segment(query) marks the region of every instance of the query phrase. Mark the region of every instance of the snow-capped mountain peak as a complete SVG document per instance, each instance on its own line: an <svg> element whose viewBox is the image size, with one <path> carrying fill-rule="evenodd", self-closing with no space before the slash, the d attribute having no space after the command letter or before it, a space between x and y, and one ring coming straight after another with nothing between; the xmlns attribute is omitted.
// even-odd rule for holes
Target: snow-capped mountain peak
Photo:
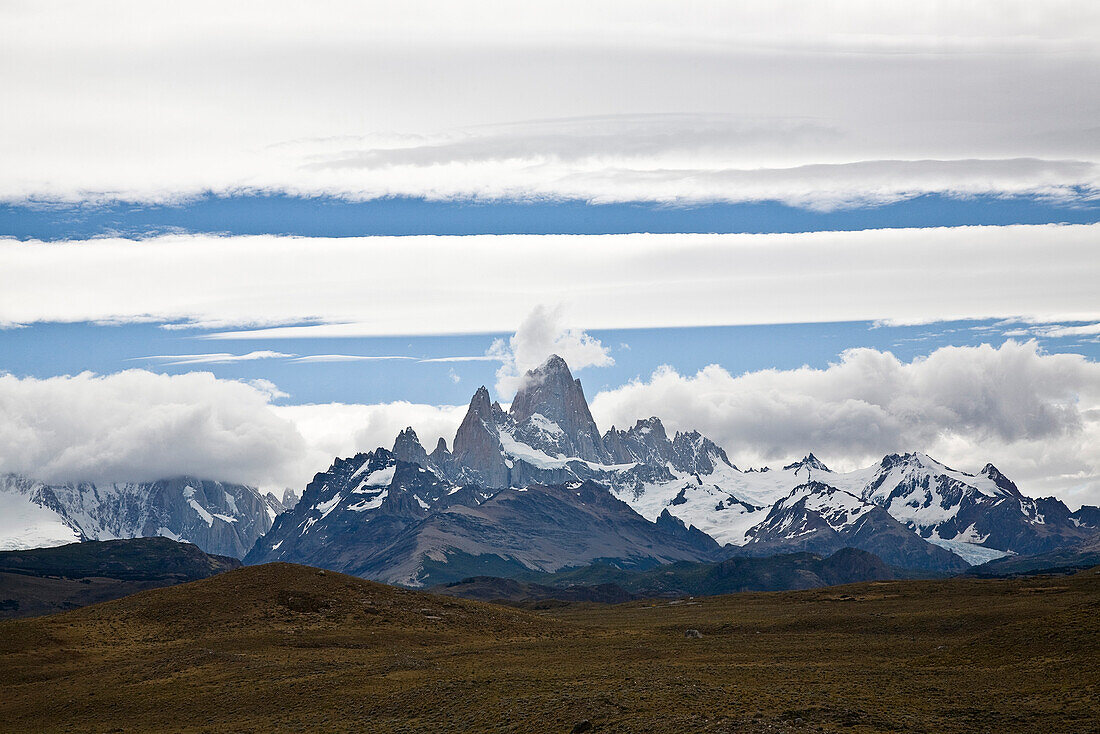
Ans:
<svg viewBox="0 0 1100 734"><path fill-rule="evenodd" d="M783 467L783 471L791 471L797 476L804 476L808 479L816 472L827 473L832 474L831 470L811 452L801 460L787 465Z"/></svg>

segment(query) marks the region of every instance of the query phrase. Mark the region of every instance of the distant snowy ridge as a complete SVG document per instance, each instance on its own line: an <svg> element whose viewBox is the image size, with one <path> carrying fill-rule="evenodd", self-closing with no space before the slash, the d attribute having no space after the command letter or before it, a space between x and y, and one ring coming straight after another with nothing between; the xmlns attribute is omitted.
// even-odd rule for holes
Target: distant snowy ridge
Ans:
<svg viewBox="0 0 1100 734"><path fill-rule="evenodd" d="M273 494L262 495L254 488L243 485L184 477L153 482L97 484L87 483L49 484L18 475L0 475L0 550L53 546L76 541L158 536L194 543L205 552L242 558L257 539L269 530L275 516L286 508Z"/></svg>

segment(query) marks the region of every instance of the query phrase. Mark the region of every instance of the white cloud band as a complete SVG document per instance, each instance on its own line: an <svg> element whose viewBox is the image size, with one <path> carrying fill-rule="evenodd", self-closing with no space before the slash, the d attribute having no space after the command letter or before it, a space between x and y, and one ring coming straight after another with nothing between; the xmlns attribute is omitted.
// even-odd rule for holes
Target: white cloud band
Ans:
<svg viewBox="0 0 1100 734"><path fill-rule="evenodd" d="M1100 225L1039 225L746 235L671 235L395 237L335 238L168 236L142 241L111 239L55 243L0 241L0 323L17 324L56 321L185 321L221 328L319 320L319 325L226 333L231 337L318 336L508 332L539 304L562 304L568 320L586 329L871 320L911 323L961 318L1023 317L1046 322L1100 319L1100 258L1094 256Z"/></svg>

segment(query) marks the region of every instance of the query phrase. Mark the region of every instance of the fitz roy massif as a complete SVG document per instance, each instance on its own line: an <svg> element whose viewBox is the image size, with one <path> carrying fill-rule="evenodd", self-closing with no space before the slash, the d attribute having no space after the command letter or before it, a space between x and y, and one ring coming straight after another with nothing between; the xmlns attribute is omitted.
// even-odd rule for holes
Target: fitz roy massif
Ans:
<svg viewBox="0 0 1100 734"><path fill-rule="evenodd" d="M476 575L515 577L598 564L640 570L675 561L714 562L740 556L768 556L805 551L826 556L846 547L874 553L892 568L927 573L954 573L1008 556L1036 556L1095 542L1100 535L1100 509L1086 506L1072 513L1058 498L1029 498L991 463L971 473L946 466L921 452L887 455L870 467L846 473L834 472L813 454L781 467L739 468L721 447L695 431L668 434L658 416L640 420L628 428L597 429L580 384L559 356L528 372L507 410L478 388L450 447L443 438L428 452L411 428L401 432L391 446L338 459L311 481L295 504L290 492L282 500L249 487L196 478L174 478L145 485L45 484L19 475L2 478L0 496L8 515L1 541L7 549L88 540L160 535L197 544L205 552L241 557L247 565L287 560L415 588L456 581Z"/></svg>

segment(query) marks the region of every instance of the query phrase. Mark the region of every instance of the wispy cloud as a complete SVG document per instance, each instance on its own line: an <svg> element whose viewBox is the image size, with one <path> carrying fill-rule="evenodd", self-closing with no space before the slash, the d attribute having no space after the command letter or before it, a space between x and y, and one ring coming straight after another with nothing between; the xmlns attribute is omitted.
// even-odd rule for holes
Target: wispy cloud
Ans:
<svg viewBox="0 0 1100 734"><path fill-rule="evenodd" d="M374 355L321 354L316 355L305 355L291 360L292 363L325 363L348 362L389 361L398 360L414 360L417 358L408 356L386 355L382 356Z"/></svg>
<svg viewBox="0 0 1100 734"><path fill-rule="evenodd" d="M503 361L503 357L496 355L474 355L470 356L452 356L428 358L418 360L422 363L449 363L472 362Z"/></svg>
<svg viewBox="0 0 1100 734"><path fill-rule="evenodd" d="M1003 332L1005 336L1013 337L1058 338L1083 337L1100 335L1100 323L1093 323L1089 324L1070 325L1060 324L1040 324L1010 329Z"/></svg>
<svg viewBox="0 0 1100 734"><path fill-rule="evenodd" d="M155 355L133 358L129 361L156 361L166 365L222 364L240 362L271 359L293 358L297 355L282 352L266 350L259 350L243 354L217 353L173 355Z"/></svg>

